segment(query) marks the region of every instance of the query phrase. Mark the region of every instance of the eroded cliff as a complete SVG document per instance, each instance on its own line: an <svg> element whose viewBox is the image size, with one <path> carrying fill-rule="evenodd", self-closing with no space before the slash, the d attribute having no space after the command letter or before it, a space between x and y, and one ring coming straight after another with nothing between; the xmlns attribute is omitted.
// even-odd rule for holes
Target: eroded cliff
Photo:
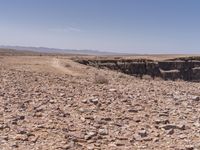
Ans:
<svg viewBox="0 0 200 150"><path fill-rule="evenodd" d="M122 72L126 74L137 76L141 78L145 75L149 75L153 78L156 77L160 77L166 80L173 80L180 79L188 81L200 81L200 58L198 57L188 57L186 58L180 58L168 60L161 61L157 61L146 59L88 59L78 60L79 63L86 65L93 66L99 68L107 68L112 70L116 70Z"/></svg>

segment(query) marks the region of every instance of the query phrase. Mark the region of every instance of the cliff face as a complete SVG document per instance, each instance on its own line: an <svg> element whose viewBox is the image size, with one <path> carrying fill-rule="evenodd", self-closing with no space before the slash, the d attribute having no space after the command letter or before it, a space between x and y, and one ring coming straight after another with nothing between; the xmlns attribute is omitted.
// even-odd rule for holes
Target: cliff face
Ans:
<svg viewBox="0 0 200 150"><path fill-rule="evenodd" d="M153 78L156 77L160 77L166 80L171 80L180 79L188 81L200 81L200 60L194 59L190 58L192 59L179 59L160 61L155 61L142 59L128 60L120 60L122 59L116 60L79 60L78 62L82 64L88 65L100 68L107 68L112 70L116 70L122 72L126 74L142 77L144 75L149 75Z"/></svg>

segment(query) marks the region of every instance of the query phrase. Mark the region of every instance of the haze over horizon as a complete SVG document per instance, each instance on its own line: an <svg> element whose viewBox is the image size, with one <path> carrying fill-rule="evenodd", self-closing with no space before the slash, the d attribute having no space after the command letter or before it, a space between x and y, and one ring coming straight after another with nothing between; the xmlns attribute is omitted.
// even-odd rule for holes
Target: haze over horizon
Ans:
<svg viewBox="0 0 200 150"><path fill-rule="evenodd" d="M20 0L16 1L10 0L0 0L0 45L21 46L46 47L65 49L87 49L113 52L128 53L143 53L147 54L156 53L171 53L200 54L200 45L199 41L200 37L200 22L199 18L200 10L200 1L196 0L170 0L166 1L156 0L152 1L144 0L101 0L97 1L91 0L41 0Z"/></svg>

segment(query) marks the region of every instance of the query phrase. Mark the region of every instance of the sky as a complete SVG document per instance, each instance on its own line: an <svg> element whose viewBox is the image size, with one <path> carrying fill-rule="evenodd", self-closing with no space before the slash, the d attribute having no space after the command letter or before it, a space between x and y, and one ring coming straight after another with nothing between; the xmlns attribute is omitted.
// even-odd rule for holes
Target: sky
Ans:
<svg viewBox="0 0 200 150"><path fill-rule="evenodd" d="M200 54L200 0L0 0L0 45L19 46L25 46L44 47L68 49L88 49L104 51L150 54L153 53L177 53Z"/></svg>

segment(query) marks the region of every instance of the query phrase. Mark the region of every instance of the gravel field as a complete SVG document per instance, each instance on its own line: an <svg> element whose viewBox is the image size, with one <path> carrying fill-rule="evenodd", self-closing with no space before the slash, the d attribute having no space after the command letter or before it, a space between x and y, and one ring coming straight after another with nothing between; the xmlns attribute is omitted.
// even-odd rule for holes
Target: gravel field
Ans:
<svg viewBox="0 0 200 150"><path fill-rule="evenodd" d="M62 150L71 149L98 150L102 149L119 150L200 150L200 83L181 81L165 81L161 79L152 79L148 78L142 79L109 70L104 70L82 65L74 62L69 57L39 56L0 56L0 149L5 150L15 149L24 150Z"/></svg>

